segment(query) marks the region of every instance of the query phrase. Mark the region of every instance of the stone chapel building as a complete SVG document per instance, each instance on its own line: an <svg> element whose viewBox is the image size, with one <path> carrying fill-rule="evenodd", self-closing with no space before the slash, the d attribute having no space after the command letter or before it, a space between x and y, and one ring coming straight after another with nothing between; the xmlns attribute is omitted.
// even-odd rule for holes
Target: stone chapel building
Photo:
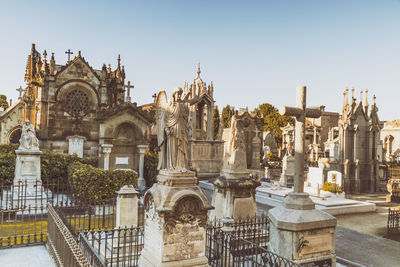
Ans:
<svg viewBox="0 0 400 267"><path fill-rule="evenodd" d="M46 51L41 55L36 49L35 44L33 44L28 58L25 75L26 86L24 94L20 102L23 103L21 115L24 121L28 118L36 128L41 150L49 150L62 153L76 154L81 157L99 157L99 167L103 167L105 153L109 160L109 168L132 169L138 170L139 166L139 149L143 153L143 146L147 145L147 131L152 119L134 103L130 103L129 90L134 86L125 86L125 71L118 56L116 68L111 70L111 65L103 65L101 69L93 69L79 51L75 57L64 64L57 64L53 53L48 61ZM124 97L127 88L128 96ZM102 147L108 147L103 151Z"/></svg>
<svg viewBox="0 0 400 267"><path fill-rule="evenodd" d="M378 115L378 109L376 105L374 96L372 106L368 102L367 90L364 104L362 97L363 92L361 90L360 100L357 104L354 94L354 89L352 89L352 96L351 103L348 102L348 88L344 94L344 100L342 117L339 123L340 155L340 159L343 170L344 189L346 193L354 193L375 192L379 190L380 186L379 173L378 175L379 163L382 159L378 152L381 146L380 135L381 126Z"/></svg>

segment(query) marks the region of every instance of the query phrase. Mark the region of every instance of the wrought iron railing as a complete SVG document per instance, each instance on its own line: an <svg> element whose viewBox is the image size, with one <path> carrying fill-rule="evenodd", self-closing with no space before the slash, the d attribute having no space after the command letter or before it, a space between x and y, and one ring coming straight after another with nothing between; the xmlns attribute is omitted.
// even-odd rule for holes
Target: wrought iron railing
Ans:
<svg viewBox="0 0 400 267"><path fill-rule="evenodd" d="M128 228L122 228L106 230L81 232L79 236L78 244L79 243L83 252L91 263L95 266L138 266L139 258L144 245L144 231L143 227L130 227Z"/></svg>
<svg viewBox="0 0 400 267"><path fill-rule="evenodd" d="M400 233L400 208L392 208L394 209L389 208L388 212L387 231L388 234L395 233Z"/></svg>
<svg viewBox="0 0 400 267"><path fill-rule="evenodd" d="M48 216L48 234L47 247L49 251L52 255L58 266L78 266L87 267L91 266L87 259L83 254L78 245L72 234L69 230L65 225L57 213L51 205L52 204L47 204Z"/></svg>

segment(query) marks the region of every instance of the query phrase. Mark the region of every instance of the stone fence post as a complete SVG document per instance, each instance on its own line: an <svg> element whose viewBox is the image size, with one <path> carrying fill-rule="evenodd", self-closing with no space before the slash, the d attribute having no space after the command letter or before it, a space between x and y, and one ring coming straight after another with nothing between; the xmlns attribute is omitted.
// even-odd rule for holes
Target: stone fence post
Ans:
<svg viewBox="0 0 400 267"><path fill-rule="evenodd" d="M134 227L138 227L138 193L132 185L125 185L117 192L116 219L116 228Z"/></svg>

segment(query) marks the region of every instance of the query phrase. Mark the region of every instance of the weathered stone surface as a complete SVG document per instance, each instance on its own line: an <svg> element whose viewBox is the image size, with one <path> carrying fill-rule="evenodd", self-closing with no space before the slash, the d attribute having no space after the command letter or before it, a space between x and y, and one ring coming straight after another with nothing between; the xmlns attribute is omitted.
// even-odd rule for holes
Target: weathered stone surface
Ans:
<svg viewBox="0 0 400 267"><path fill-rule="evenodd" d="M183 171L161 170L156 184L146 192L144 200L145 208L145 246L142 251L139 263L140 266L208 266L208 261L205 255L205 240L207 216L207 211L212 208L208 203L207 198L196 183L196 178L193 172ZM183 180L183 182L172 182L175 180Z"/></svg>

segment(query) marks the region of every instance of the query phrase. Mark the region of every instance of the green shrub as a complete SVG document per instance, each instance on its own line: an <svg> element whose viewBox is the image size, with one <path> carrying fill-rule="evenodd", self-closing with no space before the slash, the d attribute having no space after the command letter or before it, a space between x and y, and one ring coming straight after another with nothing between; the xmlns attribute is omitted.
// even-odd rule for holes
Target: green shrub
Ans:
<svg viewBox="0 0 400 267"><path fill-rule="evenodd" d="M333 183L325 182L325 183L322 188L323 191L326 191L334 193L340 193L338 194L342 193L343 190L342 189L339 185Z"/></svg>
<svg viewBox="0 0 400 267"><path fill-rule="evenodd" d="M158 164L158 153L154 151L148 151L145 153L144 160L144 178L146 181L146 185L147 187L151 187L155 182L156 184L156 178L158 174L157 166Z"/></svg>
<svg viewBox="0 0 400 267"><path fill-rule="evenodd" d="M94 204L100 203L106 200L116 197L116 193L123 185L130 185L137 186L137 180L138 176L136 172L132 171L118 170L111 170L105 171L87 164L83 164L79 162L76 162L69 166L68 173L68 182L75 195L82 201Z"/></svg>
<svg viewBox="0 0 400 267"><path fill-rule="evenodd" d="M18 145L6 145L2 144L4 145L0 145L0 185L11 185L14 178L15 172L15 162L16 158L15 151L18 147Z"/></svg>
<svg viewBox="0 0 400 267"><path fill-rule="evenodd" d="M48 151L41 154L41 178L44 183L57 184L63 185L67 184L68 178L68 167L74 163L79 162L85 164L89 164L95 166L97 165L97 158L92 159L80 158L75 155L71 155L58 153Z"/></svg>

